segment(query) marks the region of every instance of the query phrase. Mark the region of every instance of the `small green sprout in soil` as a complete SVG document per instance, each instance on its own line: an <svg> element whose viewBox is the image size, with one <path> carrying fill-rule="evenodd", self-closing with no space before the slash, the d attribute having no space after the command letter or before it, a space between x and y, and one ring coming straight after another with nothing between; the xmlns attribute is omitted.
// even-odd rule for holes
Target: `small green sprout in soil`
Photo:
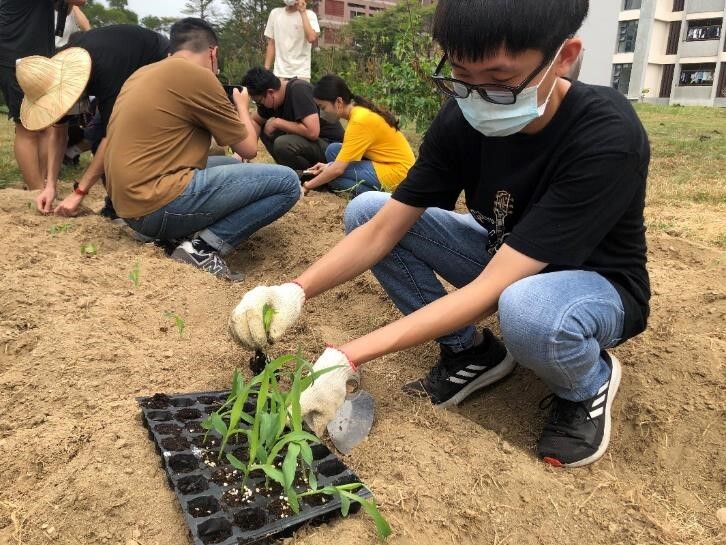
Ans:
<svg viewBox="0 0 726 545"><path fill-rule="evenodd" d="M282 488L284 497L293 513L300 512L300 497L324 494L339 497L341 504L341 514L347 516L351 502L358 502L374 520L379 539L385 540L391 532L390 527L379 511L374 500L365 498L353 492L363 487L362 482L318 488L317 479L312 467L314 456L310 445L320 443L319 438L304 430L300 400L301 393L323 374L333 369L312 372L312 365L299 354L283 356L269 362L261 373L246 382L238 369L234 370L231 392L221 407L202 422L202 427L209 433L216 432L221 438L218 460L225 455L230 464L242 474L241 487L243 494L249 494L246 484L251 472L260 470L265 476L267 489L272 480ZM240 438L246 438L247 460L242 460L224 449L227 444ZM295 477L300 471L310 488L302 493L295 489ZM254 405L254 411L246 412L245 406ZM294 362L294 369L290 370L288 364ZM283 388L281 384L290 384L288 389ZM270 322L266 319L266 330Z"/></svg>
<svg viewBox="0 0 726 545"><path fill-rule="evenodd" d="M135 262L134 266L128 276L129 280L134 284L134 286L138 288L140 281L140 266L139 262Z"/></svg>
<svg viewBox="0 0 726 545"><path fill-rule="evenodd" d="M80 251L82 256L90 258L96 257L98 252L98 248L97 244L92 242L82 243L80 247Z"/></svg>
<svg viewBox="0 0 726 545"><path fill-rule="evenodd" d="M62 233L67 233L71 231L74 226L70 223L59 224L55 225L50 228L49 232L54 235Z"/></svg>
<svg viewBox="0 0 726 545"><path fill-rule="evenodd" d="M173 320L178 332L180 338L182 338L185 327L185 320L180 316L176 313L172 312L166 312L165 315L168 318Z"/></svg>

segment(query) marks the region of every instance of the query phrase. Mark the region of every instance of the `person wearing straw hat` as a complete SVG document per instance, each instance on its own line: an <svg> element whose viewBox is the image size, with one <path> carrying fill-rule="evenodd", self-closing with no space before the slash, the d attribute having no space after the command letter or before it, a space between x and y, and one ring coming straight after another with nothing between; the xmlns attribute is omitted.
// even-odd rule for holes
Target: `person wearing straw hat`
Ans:
<svg viewBox="0 0 726 545"><path fill-rule="evenodd" d="M20 110L23 94L16 77L16 63L18 59L32 55L51 56L54 50L54 2L50 0L0 0L0 87L8 107L8 117L15 122L16 128L14 147L15 157L22 174L26 187L30 189L41 189L44 184L46 161L41 159L41 150L46 134L42 132L35 132L25 129L20 122ZM85 5L86 0L66 0L69 6Z"/></svg>
<svg viewBox="0 0 726 545"><path fill-rule="evenodd" d="M106 188L118 213L134 231L160 241L184 240L173 251L172 258L230 281L242 279L240 275L232 272L223 259L253 233L285 214L301 197L299 178L291 168L275 165L242 163L231 157L208 157L211 137L221 146L230 147L243 159L253 159L257 153L257 135L253 128L249 112L249 95L246 89L233 91L232 104L216 75L218 71L218 39L212 27L202 19L188 18L176 22L171 29L171 56L163 61L141 68L128 79L117 99L108 129L108 144L105 157Z"/></svg>
<svg viewBox="0 0 726 545"><path fill-rule="evenodd" d="M73 192L53 209L53 202L56 196L56 182L62 159L62 151L49 166L48 179L45 189L36 197L36 206L41 213L55 213L62 216L75 216L85 195L104 173L103 164L106 147L106 130L116 100L125 81L138 69L166 58L169 52L169 40L163 35L136 25L115 25L93 29L75 36L69 43L70 49L83 51L85 55L75 54L68 56L63 51L51 59L44 60L36 58L23 59L18 66L18 72L33 71L37 64L46 75L38 80L33 76L21 78L20 86L27 91L22 107L26 113L22 120L26 127L33 130L64 122L64 117L77 102L81 94L96 97L100 119L98 130L98 140L92 148L94 159L80 179ZM113 220L117 217L108 199L101 214ZM56 62L61 57L64 63Z"/></svg>

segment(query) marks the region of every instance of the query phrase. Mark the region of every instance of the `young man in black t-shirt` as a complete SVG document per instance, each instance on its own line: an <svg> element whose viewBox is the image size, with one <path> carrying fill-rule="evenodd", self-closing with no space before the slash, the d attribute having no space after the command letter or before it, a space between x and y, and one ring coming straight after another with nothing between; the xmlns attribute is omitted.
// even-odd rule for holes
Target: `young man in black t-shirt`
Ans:
<svg viewBox="0 0 726 545"><path fill-rule="evenodd" d="M0 86L7 105L9 118L15 122L16 132L14 145L15 157L24 179L25 185L30 189L41 189L44 184L45 161L41 151L42 141L46 136L44 131L28 131L20 124L20 108L23 98L23 92L17 82L15 68L17 59L33 55L52 56L54 49L54 37L55 23L54 0L0 0ZM86 0L67 0L68 5L84 5Z"/></svg>
<svg viewBox="0 0 726 545"><path fill-rule="evenodd" d="M125 81L139 68L165 59L169 53L169 40L160 34L136 25L113 25L98 28L79 34L69 42L68 47L80 47L88 52L92 61L90 78L85 91L85 95L96 97L100 121L96 131L100 141L94 143L92 150L94 156L92 162L82 176L73 192L53 209L53 202L56 196L56 176L50 175L46 187L35 200L38 210L44 213L53 212L62 216L75 216L85 195L104 173L103 168L106 144L106 129L116 100ZM110 206L110 199L102 212L113 219L117 217ZM60 161L56 161L56 168L60 169Z"/></svg>
<svg viewBox="0 0 726 545"><path fill-rule="evenodd" d="M249 70L240 83L247 88L251 97L257 106L257 112L253 116L255 127L263 143L276 162L297 170L304 170L320 162L326 162L325 151L330 143L342 142L344 129L338 120L330 121L320 116L319 110L313 96L313 87L309 82L295 78L287 80L281 80L270 71L256 66Z"/></svg>
<svg viewBox="0 0 726 545"><path fill-rule="evenodd" d="M348 237L289 285L256 288L245 295L231 317L232 333L246 347L262 347L269 341L261 321L265 302L276 307L268 338L274 341L295 321L305 300L371 269L405 317L365 336L324 352L312 369L332 368L304 393L301 403L309 424L319 432L345 400L346 382L360 363L437 338L442 357L426 377L403 386L406 392L427 397L438 407L454 406L477 390L509 375L517 361L540 377L553 390L546 402L552 412L539 440L538 455L551 465L576 467L592 463L603 455L610 439L611 407L620 382L621 365L607 350L642 332L647 323L649 294L643 209L650 152L646 133L628 101L616 90L564 80L583 47L575 35L588 11L588 0L469 0L439 0L434 21L434 36L445 53L433 77L442 92L450 96L424 138L418 161L392 196L370 192L353 199L344 215ZM504 343L472 325L498 311ZM460 214L452 211L462 190L470 213ZM437 275L459 288L448 295Z"/></svg>

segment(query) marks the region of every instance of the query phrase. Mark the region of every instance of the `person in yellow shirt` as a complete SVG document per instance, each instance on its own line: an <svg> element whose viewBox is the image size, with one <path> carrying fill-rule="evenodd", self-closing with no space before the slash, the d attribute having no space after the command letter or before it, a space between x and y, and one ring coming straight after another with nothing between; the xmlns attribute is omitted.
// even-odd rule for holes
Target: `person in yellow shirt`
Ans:
<svg viewBox="0 0 726 545"><path fill-rule="evenodd" d="M362 97L353 94L343 79L336 75L325 75L315 86L313 93L322 115L348 120L343 143L331 143L326 150L327 164L319 163L307 171L316 176L302 185L305 192L326 185L335 192L354 197L366 191L391 191L403 181L415 160L412 148L399 129L398 122L390 112L376 106Z"/></svg>

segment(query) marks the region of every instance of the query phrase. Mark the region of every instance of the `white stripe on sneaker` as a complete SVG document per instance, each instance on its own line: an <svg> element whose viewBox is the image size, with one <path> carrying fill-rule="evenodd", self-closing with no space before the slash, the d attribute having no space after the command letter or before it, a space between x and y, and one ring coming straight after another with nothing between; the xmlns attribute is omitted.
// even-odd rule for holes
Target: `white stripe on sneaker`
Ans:
<svg viewBox="0 0 726 545"><path fill-rule="evenodd" d="M600 407L589 413L591 419L594 419L603 414L604 410L604 408L602 407Z"/></svg>
<svg viewBox="0 0 726 545"><path fill-rule="evenodd" d="M450 376L448 379L448 381L453 382L457 384L465 384L467 381L454 376Z"/></svg>
<svg viewBox="0 0 726 545"><path fill-rule="evenodd" d="M481 371L486 369L486 367L472 364L471 364L466 367L466 369L473 371Z"/></svg>
<svg viewBox="0 0 726 545"><path fill-rule="evenodd" d="M598 398L592 403L591 407L593 408L598 406L601 405L606 398L606 395L604 394Z"/></svg>
<svg viewBox="0 0 726 545"><path fill-rule="evenodd" d="M476 376L476 373L471 373L463 370L459 370L456 374L462 377L464 377L471 378Z"/></svg>
<svg viewBox="0 0 726 545"><path fill-rule="evenodd" d="M609 386L610 382L610 380L609 380L598 390L597 395L599 395L605 392Z"/></svg>

